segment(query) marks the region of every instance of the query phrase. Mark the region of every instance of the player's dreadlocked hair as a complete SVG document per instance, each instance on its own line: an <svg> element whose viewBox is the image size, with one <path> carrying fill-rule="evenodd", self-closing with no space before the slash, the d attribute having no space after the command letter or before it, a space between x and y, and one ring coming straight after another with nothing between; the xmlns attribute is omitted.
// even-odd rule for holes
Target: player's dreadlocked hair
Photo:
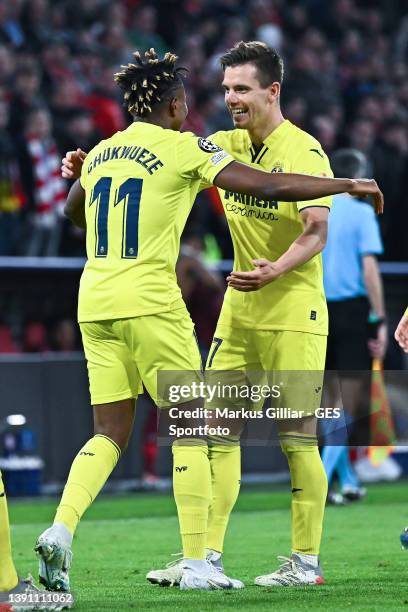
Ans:
<svg viewBox="0 0 408 612"><path fill-rule="evenodd" d="M159 59L154 49L145 52L145 61L137 50L133 55L136 63L130 63L126 66L121 66L122 70L114 75L114 79L124 92L124 100L129 112L133 115L143 117L152 112L152 107L164 101L171 100L175 93L182 85L181 73L186 73L186 69L182 67L176 67L177 56L169 52L164 55L163 59Z"/></svg>

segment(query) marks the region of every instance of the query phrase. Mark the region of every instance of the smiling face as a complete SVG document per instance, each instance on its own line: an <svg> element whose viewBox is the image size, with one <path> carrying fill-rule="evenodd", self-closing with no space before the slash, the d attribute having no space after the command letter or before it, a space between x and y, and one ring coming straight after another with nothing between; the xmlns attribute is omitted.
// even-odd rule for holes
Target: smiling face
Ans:
<svg viewBox="0 0 408 612"><path fill-rule="evenodd" d="M246 129L249 131L261 131L262 127L270 123L271 111L279 105L280 83L274 82L266 87L262 87L259 81L257 67L251 63L245 63L234 66L225 67L224 77L222 85L225 93L225 102L233 120L235 128Z"/></svg>

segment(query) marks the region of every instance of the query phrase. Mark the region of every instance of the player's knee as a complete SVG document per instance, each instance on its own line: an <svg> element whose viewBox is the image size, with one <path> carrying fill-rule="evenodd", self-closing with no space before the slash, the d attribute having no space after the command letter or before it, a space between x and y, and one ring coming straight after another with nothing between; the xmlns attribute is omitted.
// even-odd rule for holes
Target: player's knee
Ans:
<svg viewBox="0 0 408 612"><path fill-rule="evenodd" d="M123 400L123 401L107 404L94 406L94 429L95 435L102 435L111 439L122 451L126 449L133 426L134 414L134 402L131 400Z"/></svg>
<svg viewBox="0 0 408 612"><path fill-rule="evenodd" d="M115 423L109 424L95 424L94 431L95 435L102 435L107 437L113 441L121 449L122 453L127 447L131 432L128 427Z"/></svg>

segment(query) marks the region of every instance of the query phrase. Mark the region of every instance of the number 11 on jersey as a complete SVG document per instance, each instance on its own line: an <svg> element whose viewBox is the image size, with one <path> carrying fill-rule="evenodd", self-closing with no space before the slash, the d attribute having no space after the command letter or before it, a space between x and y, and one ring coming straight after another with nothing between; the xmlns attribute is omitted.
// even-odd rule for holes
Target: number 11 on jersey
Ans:
<svg viewBox="0 0 408 612"><path fill-rule="evenodd" d="M123 203L122 242L121 254L122 258L136 258L138 254L138 232L140 201L142 192L143 179L129 178L121 184L115 194L114 207ZM108 177L101 177L96 183L92 192L89 204L90 207L96 202L95 229L96 240L95 243L95 257L106 257L108 253L108 225L109 205L111 193L112 178Z"/></svg>

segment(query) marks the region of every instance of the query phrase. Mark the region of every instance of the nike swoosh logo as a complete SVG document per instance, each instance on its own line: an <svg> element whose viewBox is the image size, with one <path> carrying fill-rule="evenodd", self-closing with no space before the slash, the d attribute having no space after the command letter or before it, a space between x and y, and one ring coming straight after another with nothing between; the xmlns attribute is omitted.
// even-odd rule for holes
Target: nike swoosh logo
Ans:
<svg viewBox="0 0 408 612"><path fill-rule="evenodd" d="M299 492L299 491L303 491L303 489L297 488L292 488L292 493Z"/></svg>
<svg viewBox="0 0 408 612"><path fill-rule="evenodd" d="M316 153L321 157L324 159L324 157L322 153L317 149L310 149L311 152L315 152Z"/></svg>

